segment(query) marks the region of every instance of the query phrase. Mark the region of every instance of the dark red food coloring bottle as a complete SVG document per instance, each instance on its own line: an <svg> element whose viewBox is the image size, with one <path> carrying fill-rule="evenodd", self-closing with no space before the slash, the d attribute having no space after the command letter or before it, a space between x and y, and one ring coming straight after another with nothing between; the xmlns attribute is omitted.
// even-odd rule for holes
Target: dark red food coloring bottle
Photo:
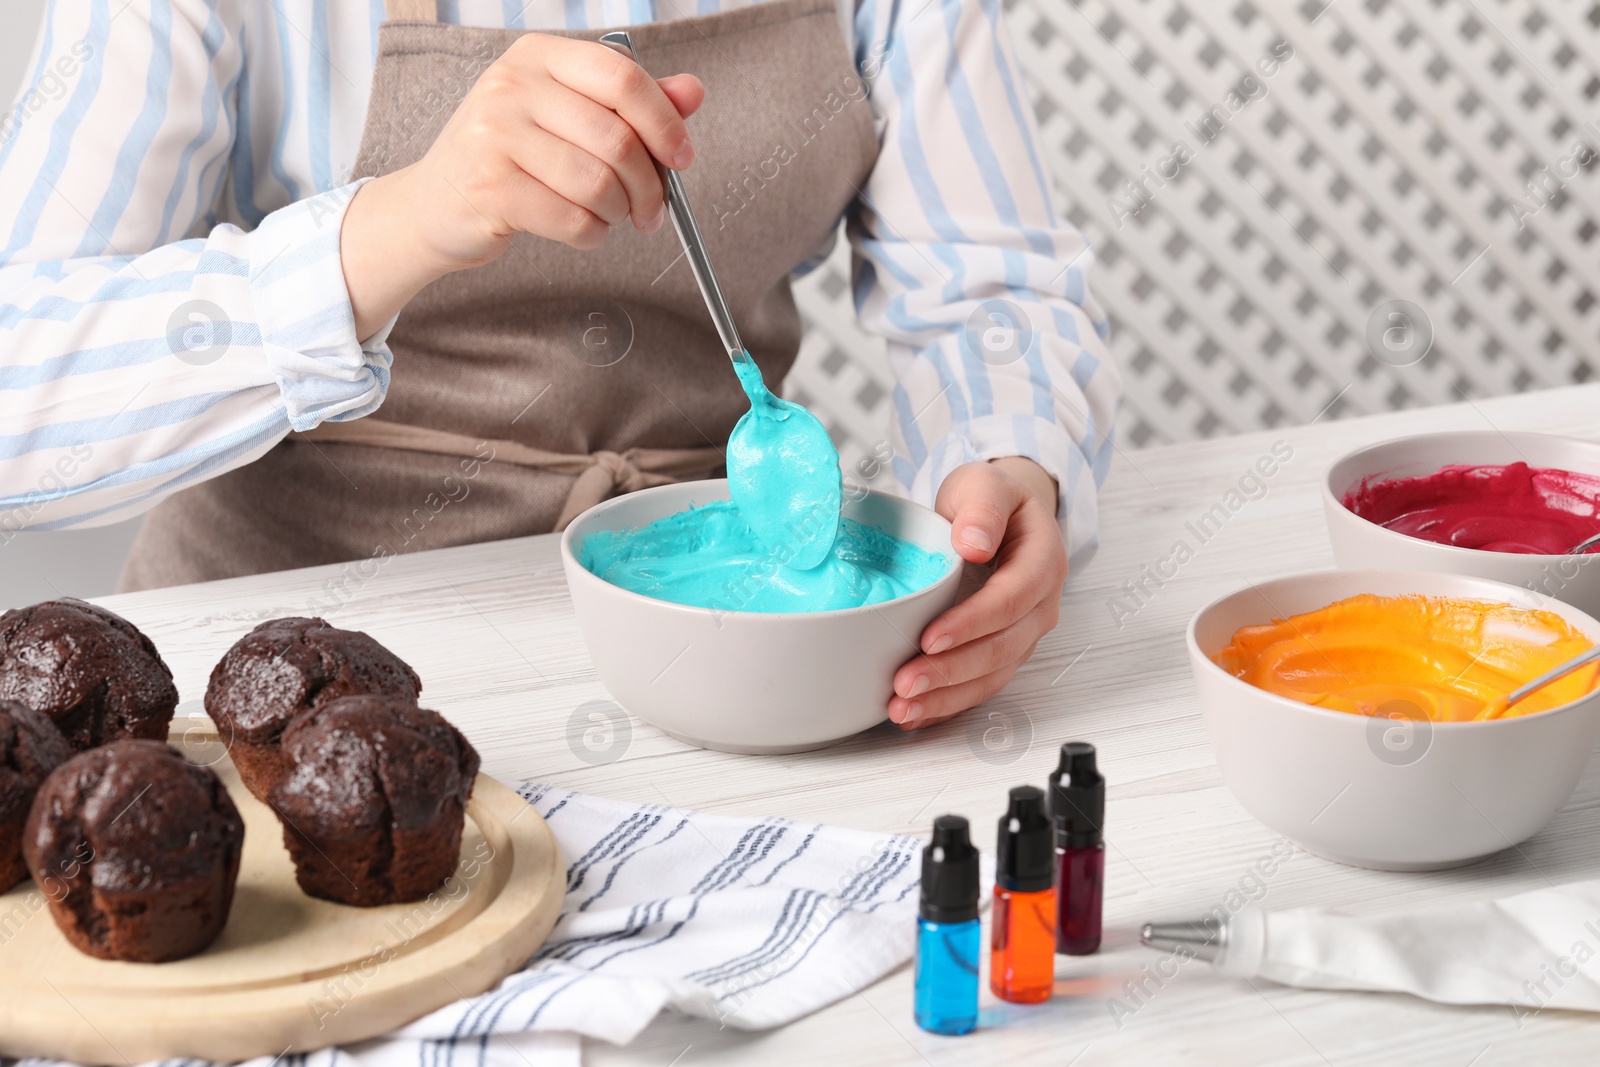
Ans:
<svg viewBox="0 0 1600 1067"><path fill-rule="evenodd" d="M1050 777L1050 812L1054 827L1057 870L1056 887L1057 897L1056 950L1063 955L1085 955L1094 953L1101 943L1104 866L1104 836L1105 780L1096 768L1096 749L1086 742L1069 742L1061 746L1058 770Z"/></svg>

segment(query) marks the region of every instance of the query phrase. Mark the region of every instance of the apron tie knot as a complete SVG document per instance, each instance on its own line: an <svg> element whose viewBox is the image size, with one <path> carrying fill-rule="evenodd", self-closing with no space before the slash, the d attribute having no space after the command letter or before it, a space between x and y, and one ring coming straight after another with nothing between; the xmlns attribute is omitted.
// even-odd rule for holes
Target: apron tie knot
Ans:
<svg viewBox="0 0 1600 1067"><path fill-rule="evenodd" d="M678 480L668 474L643 471L637 463L640 449L630 449L622 453L606 450L593 451L588 458L593 462L580 473L569 491L568 498L554 528L560 531L585 510L614 496Z"/></svg>

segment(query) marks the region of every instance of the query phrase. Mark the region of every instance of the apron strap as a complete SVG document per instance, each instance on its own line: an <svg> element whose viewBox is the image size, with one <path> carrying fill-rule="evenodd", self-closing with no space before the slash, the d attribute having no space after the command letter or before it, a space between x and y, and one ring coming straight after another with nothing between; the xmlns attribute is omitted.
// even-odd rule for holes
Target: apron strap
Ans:
<svg viewBox="0 0 1600 1067"><path fill-rule="evenodd" d="M416 21L433 22L437 21L437 0L385 0L385 12L387 21Z"/></svg>
<svg viewBox="0 0 1600 1067"><path fill-rule="evenodd" d="M367 417L345 422L325 422L308 432L291 434L288 439L369 446L485 460L482 448L488 446L491 459L576 477L554 529L558 533L585 510L615 495L698 477L709 477L726 463L722 450L714 447L675 449L632 448L623 452L601 451L587 455L549 452L511 441L477 439L467 435L406 425Z"/></svg>

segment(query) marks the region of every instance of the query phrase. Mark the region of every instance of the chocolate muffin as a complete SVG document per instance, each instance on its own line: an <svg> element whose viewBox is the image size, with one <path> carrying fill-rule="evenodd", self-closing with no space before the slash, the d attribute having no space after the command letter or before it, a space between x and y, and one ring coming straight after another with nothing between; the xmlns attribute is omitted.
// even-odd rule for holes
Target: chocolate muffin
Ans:
<svg viewBox="0 0 1600 1067"><path fill-rule="evenodd" d="M214 941L226 924L239 868L245 826L224 787L212 769L189 764L178 751L161 742L126 739L75 756L52 772L40 787L25 828L23 850L29 870L47 899L57 927L78 950L99 958L139 962L166 962L199 953Z"/></svg>
<svg viewBox="0 0 1600 1067"><path fill-rule="evenodd" d="M365 633L334 628L319 618L288 617L263 623L233 645L211 672L204 708L216 724L245 786L258 798L265 801L272 787L288 769L279 752L280 735L297 716L345 696L371 694L394 696L414 705L423 685L409 665Z"/></svg>
<svg viewBox="0 0 1600 1067"><path fill-rule="evenodd" d="M297 719L282 735L282 750L291 770L272 790L269 802L284 824L285 842L295 864L299 886L310 896L358 906L371 906L420 900L441 886L457 866L467 804L480 761L471 744L442 716L396 697L358 696L336 700Z"/></svg>
<svg viewBox="0 0 1600 1067"><path fill-rule="evenodd" d="M22 704L12 701L0 701L0 893L4 893L29 876L21 852L24 825L38 787L54 769L72 757L72 749L48 718Z"/></svg>
<svg viewBox="0 0 1600 1067"><path fill-rule="evenodd" d="M0 699L17 701L49 717L74 750L82 751L110 741L128 738L166 739L178 696L172 675L151 641L129 621L105 609L78 600L63 598L0 614Z"/></svg>

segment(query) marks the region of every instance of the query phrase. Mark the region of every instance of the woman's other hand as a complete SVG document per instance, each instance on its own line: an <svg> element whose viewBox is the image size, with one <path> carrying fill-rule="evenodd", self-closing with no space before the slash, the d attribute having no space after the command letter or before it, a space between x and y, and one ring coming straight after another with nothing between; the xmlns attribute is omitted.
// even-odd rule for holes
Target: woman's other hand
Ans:
<svg viewBox="0 0 1600 1067"><path fill-rule="evenodd" d="M1032 460L1011 457L959 466L942 482L935 509L952 522L952 546L963 559L974 564L994 564L994 569L979 591L934 620L921 634L921 653L898 669L888 709L889 718L906 730L932 725L978 704L1001 691L1059 619L1061 591L1069 567L1056 514L1057 486L1052 478Z"/></svg>
<svg viewBox="0 0 1600 1067"><path fill-rule="evenodd" d="M631 219L636 229L653 234L664 222L664 190L654 162L679 170L689 167L695 153L684 121L704 102L703 84L690 74L654 79L633 61L602 44L528 33L484 71L422 160L363 185L348 207L341 236L341 252L360 339L371 337L427 284L447 273L488 263L505 251L516 232L532 234L582 250L598 247L611 227Z"/></svg>

